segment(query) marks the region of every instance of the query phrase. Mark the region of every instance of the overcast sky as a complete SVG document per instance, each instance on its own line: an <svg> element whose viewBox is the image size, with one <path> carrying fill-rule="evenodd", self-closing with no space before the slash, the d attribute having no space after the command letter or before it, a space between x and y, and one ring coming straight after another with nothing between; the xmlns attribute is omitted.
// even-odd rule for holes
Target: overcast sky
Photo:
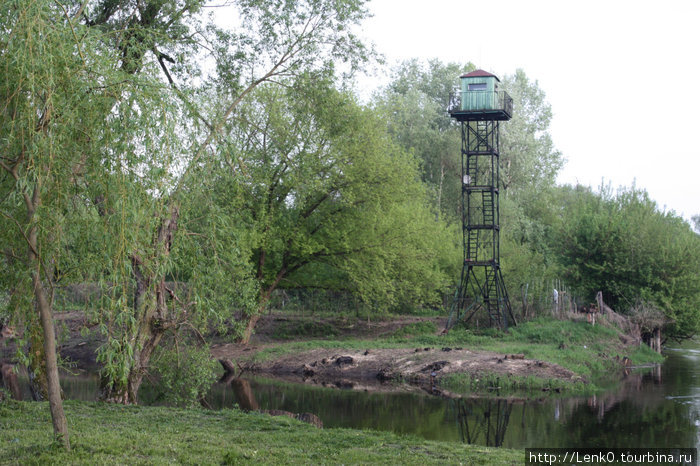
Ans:
<svg viewBox="0 0 700 466"><path fill-rule="evenodd" d="M390 63L415 57L423 59L437 58L445 62L469 62L501 77L520 68L545 92L554 114L550 132L557 147L568 160L558 179L560 183L578 183L598 187L603 179L614 187L636 185L647 190L660 207L675 211L687 218L700 212L700 156L699 127L700 92L696 83L700 76L700 0L629 1L617 0L558 1L506 0L495 2L484 0L372 0L369 6L375 17L365 22L363 32Z"/></svg>

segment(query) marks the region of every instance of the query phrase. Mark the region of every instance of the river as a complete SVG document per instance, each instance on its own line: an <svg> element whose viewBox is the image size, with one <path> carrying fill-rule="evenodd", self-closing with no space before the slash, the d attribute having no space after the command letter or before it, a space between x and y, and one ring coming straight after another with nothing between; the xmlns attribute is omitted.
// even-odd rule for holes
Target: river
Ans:
<svg viewBox="0 0 700 466"><path fill-rule="evenodd" d="M665 349L666 361L661 365L650 368L630 370L614 388L595 396L583 397L546 397L529 401L481 398L446 399L419 393L379 393L309 386L253 377L245 380L216 384L206 399L214 408L275 409L297 413L308 412L319 415L326 428L340 427L385 430L432 439L520 449L538 447L698 447L700 427L700 343L687 343L681 346ZM96 378L65 377L62 384L68 398L94 399L97 387Z"/></svg>

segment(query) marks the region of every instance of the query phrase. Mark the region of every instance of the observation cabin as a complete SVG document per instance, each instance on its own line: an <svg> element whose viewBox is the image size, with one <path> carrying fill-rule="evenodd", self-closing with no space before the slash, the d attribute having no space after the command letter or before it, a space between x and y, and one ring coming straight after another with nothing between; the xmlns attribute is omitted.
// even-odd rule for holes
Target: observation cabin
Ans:
<svg viewBox="0 0 700 466"><path fill-rule="evenodd" d="M511 119L513 110L513 99L504 91L498 89L500 81L497 76L480 69L460 76L461 84L461 91L458 96L453 96L450 100L449 112L451 116L459 121L502 121Z"/></svg>

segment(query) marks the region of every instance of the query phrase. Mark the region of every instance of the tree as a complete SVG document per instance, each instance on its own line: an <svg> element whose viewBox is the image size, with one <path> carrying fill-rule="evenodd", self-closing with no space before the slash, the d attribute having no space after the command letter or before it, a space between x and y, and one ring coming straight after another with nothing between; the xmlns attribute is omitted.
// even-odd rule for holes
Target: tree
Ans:
<svg viewBox="0 0 700 466"><path fill-rule="evenodd" d="M505 76L501 86L513 99L513 118L501 126L501 145L500 150L501 172L501 185L503 189L519 195L524 191L536 192L553 186L558 172L561 168L564 161L560 152L554 148L552 140L548 131L552 116L551 106L546 102L544 91L540 89L537 81L531 82L523 70L519 68L515 74Z"/></svg>
<svg viewBox="0 0 700 466"><path fill-rule="evenodd" d="M0 11L0 67L3 71L0 95L2 116L0 120L0 164L3 174L0 184L0 215L4 269L1 279L3 287L11 291L10 310L19 322L24 323L31 350L28 356L31 377L45 379L45 390L49 403L55 434L66 449L70 448L67 425L62 406L53 318L53 299L57 281L72 273L69 230L82 223L81 215L74 215L73 205L81 194L81 176L99 168L109 133L105 125L93 124L101 119L108 107L100 90L116 81L111 59L92 46L94 38L74 23L74 19L58 2L27 2L13 2ZM25 313L26 309L34 309L37 314Z"/></svg>
<svg viewBox="0 0 700 466"><path fill-rule="evenodd" d="M203 37L203 46L215 61L214 75L202 77L203 88L188 88L168 69L167 55L148 38L146 26L175 23L163 20L162 16L174 18L191 3L186 2L174 9L157 0L136 8L137 22L126 21L135 28L132 42L137 48L121 54L123 71L144 70L159 66L173 91L162 108L174 118L189 117L189 123L178 129L188 137L189 147L181 147L183 140L169 142L158 126L148 138L141 136L141 140L156 140L155 147L166 143L169 156L157 163L143 162L128 168L131 173L152 175L154 180L138 185L130 198L139 233L128 247L122 249L121 270L132 278L112 294L118 299L102 320L118 324L104 326L109 341L102 347L100 357L105 365L104 398L123 403L135 403L152 354L166 333L195 322L204 323L203 315L212 315L205 296L212 300L212 288L187 289L191 299L184 299L166 285L166 279L175 273L174 264L184 264L172 254L193 250L192 243L179 249L177 241L200 227L183 224L182 213L190 209L188 194L195 193L212 154L225 149L232 144L221 131L245 99L261 84L296 75L302 71L328 68L334 60L343 59L354 67L366 59L366 50L348 29L366 15L363 0L311 0L299 2L241 0L235 4L240 28L234 31L223 30L210 25L203 27L194 24L192 36ZM231 241L216 230L200 231L202 242L215 244L213 251L221 251L220 241ZM110 9L107 16L117 29L129 16ZM216 256L201 258L223 268L212 272L218 276L227 262ZM122 296L133 295L127 311ZM156 27L151 33L157 37L168 36ZM173 107L173 96L179 99L179 107ZM238 290L237 285L229 283L231 291ZM190 265L193 270L201 270L198 264ZM207 104L215 101L217 106L207 108ZM102 6L109 7L112 2L104 2ZM148 107L137 107L145 112Z"/></svg>
<svg viewBox="0 0 700 466"><path fill-rule="evenodd" d="M361 108L350 95L334 90L329 79L319 75L308 75L289 83L285 88L267 86L257 89L254 99L239 109L236 124L229 128L230 140L239 143L226 155L232 162L239 156L249 178L243 184L246 191L244 205L237 217L259 233L253 255L259 289L257 311L250 317L241 338L244 343L249 340L259 315L264 311L274 290L280 286L310 286L349 290L375 305L393 305L403 300L413 300L417 303L436 301L436 290L443 288L446 280L439 260L449 248L451 234L442 222L436 222L427 206L424 188L418 179L414 159L392 143L385 131L383 122L370 110Z"/></svg>
<svg viewBox="0 0 700 466"><path fill-rule="evenodd" d="M428 185L435 204L435 210L444 214L449 220L458 221L461 202L461 186L460 133L455 122L447 112L447 104L451 94L456 92L459 76L474 69L473 64L461 65L454 63L444 64L437 60L422 63L415 59L400 63L393 71L395 78L388 86L374 97L373 105L381 112L395 141L406 150L413 151L420 162L421 178Z"/></svg>
<svg viewBox="0 0 700 466"><path fill-rule="evenodd" d="M599 194L587 189L566 187L563 191L563 200L556 244L562 266L570 283L574 283L582 294L590 296L602 290L605 301L618 311L627 312L639 303L647 303L661 309L672 323L667 330L672 337L688 338L700 330L700 279L697 274L700 264L700 240L687 223L673 212L661 212L645 191L634 188L620 190L614 195L609 188L602 188Z"/></svg>

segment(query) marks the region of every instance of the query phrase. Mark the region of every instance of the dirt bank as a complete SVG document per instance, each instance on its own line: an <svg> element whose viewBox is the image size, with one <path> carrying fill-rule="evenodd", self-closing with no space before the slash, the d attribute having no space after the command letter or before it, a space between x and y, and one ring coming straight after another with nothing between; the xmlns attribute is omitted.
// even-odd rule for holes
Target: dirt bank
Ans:
<svg viewBox="0 0 700 466"><path fill-rule="evenodd" d="M236 361L237 371L284 378L288 380L311 384L368 390L389 390L399 381L423 388L433 389L445 375L455 373L466 373L476 377L487 374L507 376L528 376L569 381L581 381L581 377L569 370L555 364L525 358L521 355L512 355L481 351L473 351L462 348L447 348L373 349L364 351L331 349L317 349L284 355L265 362L255 362L251 356L260 348L241 349L231 345L222 345L212 349L212 354L218 359Z"/></svg>

